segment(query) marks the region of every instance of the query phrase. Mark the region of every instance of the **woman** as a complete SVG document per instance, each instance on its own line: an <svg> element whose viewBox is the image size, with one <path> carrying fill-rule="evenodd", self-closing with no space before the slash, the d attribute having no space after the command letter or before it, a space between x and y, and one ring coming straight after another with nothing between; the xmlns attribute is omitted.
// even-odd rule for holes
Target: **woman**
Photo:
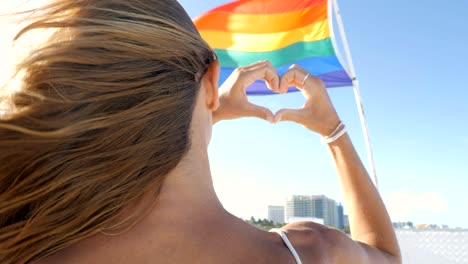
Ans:
<svg viewBox="0 0 468 264"><path fill-rule="evenodd" d="M56 29L54 35L41 47L35 50L20 64L19 69L24 75L22 89L1 99L11 107L0 121L0 263L361 263L400 263L401 259L397 242L386 209L360 161L330 101L322 82L296 65L281 77L267 61L238 69L218 91L219 64L212 51L200 36L183 8L175 0L73 0L56 0L50 5L29 14L34 21L17 36L37 28ZM275 122L292 120L325 137L337 169L349 212L352 239L337 230L306 222L287 225L276 233L257 230L224 210L213 188L207 152L213 124L219 121L250 116ZM301 110L280 110L275 116L269 110L249 103L245 95L245 88L258 78L264 79L273 92L284 93L289 85L296 85L308 100Z"/></svg>

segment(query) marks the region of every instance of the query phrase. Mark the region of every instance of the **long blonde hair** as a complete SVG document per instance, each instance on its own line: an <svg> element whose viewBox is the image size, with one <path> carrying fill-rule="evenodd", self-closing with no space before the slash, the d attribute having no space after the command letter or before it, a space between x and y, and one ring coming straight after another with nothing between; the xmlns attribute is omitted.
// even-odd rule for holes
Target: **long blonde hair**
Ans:
<svg viewBox="0 0 468 264"><path fill-rule="evenodd" d="M41 47L32 51L18 66L18 72L24 72L22 89L1 97L0 101L10 106L9 112L0 118L0 263L25 263L42 258L85 238L106 230L122 209L140 199L149 186L160 188L166 175L177 165L189 148L192 114L199 86L199 80L213 58L213 52L201 38L189 17L176 0L54 0L53 2L30 13L31 23L18 33L17 38L32 30L41 28L56 30L50 39Z"/></svg>

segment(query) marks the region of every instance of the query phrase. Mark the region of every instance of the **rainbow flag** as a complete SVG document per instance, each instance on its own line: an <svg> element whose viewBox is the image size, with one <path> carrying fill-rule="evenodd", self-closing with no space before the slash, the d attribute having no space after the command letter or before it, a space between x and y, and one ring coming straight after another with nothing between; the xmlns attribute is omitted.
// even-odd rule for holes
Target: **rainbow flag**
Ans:
<svg viewBox="0 0 468 264"><path fill-rule="evenodd" d="M279 74L283 74L292 64L298 64L323 80L327 87L333 87L352 86L352 81L349 75L340 62L334 49L333 30L331 19L331 4L326 0L238 0L215 8L198 17L194 21L202 36L211 46L218 55L222 67L220 82L224 82L235 68L248 65L259 60L269 60L277 69ZM248 94L272 94L263 81L258 80L246 90ZM294 87L289 91L298 91Z"/></svg>

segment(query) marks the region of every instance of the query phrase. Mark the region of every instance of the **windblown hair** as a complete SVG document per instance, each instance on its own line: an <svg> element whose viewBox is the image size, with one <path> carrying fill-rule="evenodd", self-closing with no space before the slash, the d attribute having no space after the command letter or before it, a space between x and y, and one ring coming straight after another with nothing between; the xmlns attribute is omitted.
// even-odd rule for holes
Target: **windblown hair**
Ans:
<svg viewBox="0 0 468 264"><path fill-rule="evenodd" d="M202 76L213 59L213 51L201 38L188 15L176 0L55 0L51 3L31 12L29 24L17 34L17 38L34 29L51 29L55 32L46 43L35 50L18 65L18 72L24 72L22 89L0 98L0 102L11 106L10 110L0 118L0 263L25 263L40 259L83 239L107 230L122 209L138 201L150 186L159 189L165 177L181 160L190 147L190 129L193 111Z"/></svg>

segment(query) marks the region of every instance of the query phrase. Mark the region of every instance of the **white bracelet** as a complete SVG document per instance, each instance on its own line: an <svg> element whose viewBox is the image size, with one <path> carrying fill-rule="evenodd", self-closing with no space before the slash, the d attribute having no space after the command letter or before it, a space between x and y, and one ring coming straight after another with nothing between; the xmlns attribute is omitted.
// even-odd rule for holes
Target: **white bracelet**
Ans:
<svg viewBox="0 0 468 264"><path fill-rule="evenodd" d="M325 144L329 144L334 142L343 136L347 131L347 129L345 125L341 123L340 124L337 128L342 126L342 128L338 133L337 131L335 135L335 130L330 136L324 137L322 137L321 142Z"/></svg>
<svg viewBox="0 0 468 264"><path fill-rule="evenodd" d="M341 120L340 122L337 126L333 132L332 132L327 136L325 136L325 138L329 138L334 136L344 125L344 124Z"/></svg>

